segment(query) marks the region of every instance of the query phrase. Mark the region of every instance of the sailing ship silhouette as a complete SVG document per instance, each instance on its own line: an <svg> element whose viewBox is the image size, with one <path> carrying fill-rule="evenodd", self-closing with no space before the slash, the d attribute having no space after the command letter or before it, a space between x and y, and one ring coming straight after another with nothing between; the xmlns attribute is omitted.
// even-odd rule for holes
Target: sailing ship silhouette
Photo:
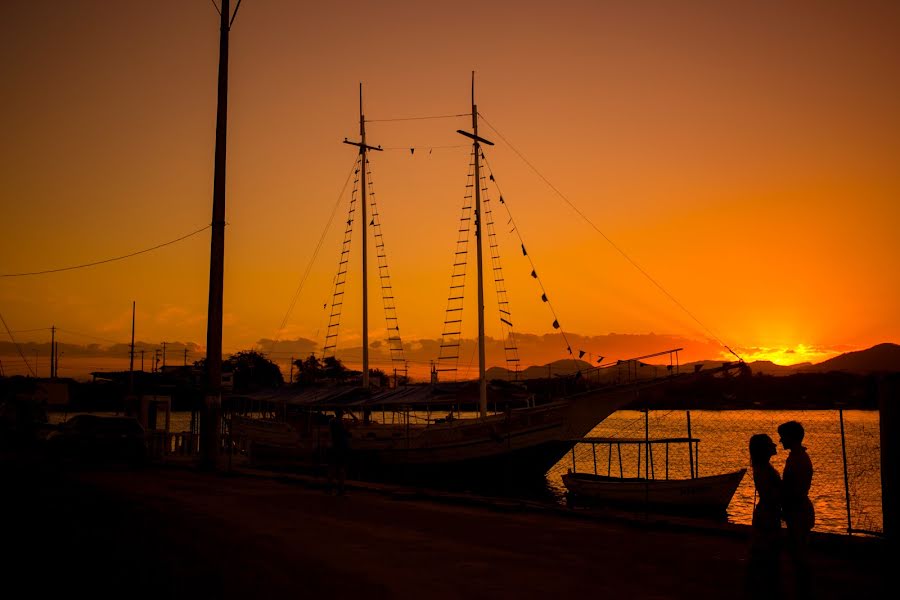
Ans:
<svg viewBox="0 0 900 600"><path fill-rule="evenodd" d="M359 148L355 183L344 235L322 356L335 356L349 261L350 237L356 217L356 194L358 189L362 238L362 382L257 394L254 399L282 403L283 423L265 422L235 414L231 418L232 432L251 440L251 457L255 463L284 462L313 463L328 445L327 414L339 409L355 418L348 426L352 438L351 455L359 473L370 475L396 474L443 477L451 470L457 479L488 479L500 472L520 478L540 478L603 419L633 400L641 389L686 376L669 369L663 378L633 380L619 385L591 385L589 373L580 370L573 376L550 381L556 392L547 393L547 382L490 385L486 376L484 295L484 244L487 237L506 342L507 365L515 375L519 364L492 218L481 199L488 179L483 172L483 146L494 144L479 135L473 72L472 78L471 131L457 130L472 143L469 184L461 218L440 352L429 384L405 385L386 389L370 386L367 263L367 229L373 228L392 361L403 365L403 350L378 213L369 185L368 153L382 149L367 142L360 84L360 140L343 142ZM466 273L472 226L474 233L477 274L478 366L477 397L470 382L441 382L438 376L457 371ZM442 408L448 417L432 419L431 412ZM461 407L476 407L475 411L462 413Z"/></svg>

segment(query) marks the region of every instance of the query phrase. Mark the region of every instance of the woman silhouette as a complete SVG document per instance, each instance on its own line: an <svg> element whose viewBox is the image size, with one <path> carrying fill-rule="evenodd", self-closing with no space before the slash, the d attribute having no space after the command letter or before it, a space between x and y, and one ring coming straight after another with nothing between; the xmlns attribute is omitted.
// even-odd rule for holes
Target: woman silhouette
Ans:
<svg viewBox="0 0 900 600"><path fill-rule="evenodd" d="M749 589L753 598L778 598L779 592L781 505L781 478L769 461L777 452L776 446L770 437L764 433L751 436L749 448L753 472L753 477L758 501L753 511L749 568Z"/></svg>

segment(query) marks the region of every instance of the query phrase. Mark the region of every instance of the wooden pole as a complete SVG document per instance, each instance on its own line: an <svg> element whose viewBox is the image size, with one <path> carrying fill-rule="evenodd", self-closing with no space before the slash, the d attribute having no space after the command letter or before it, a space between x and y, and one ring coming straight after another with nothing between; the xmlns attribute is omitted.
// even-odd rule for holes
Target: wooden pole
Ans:
<svg viewBox="0 0 900 600"><path fill-rule="evenodd" d="M53 379L56 377L55 366L56 368L56 360L55 353L56 355L55 334L55 324L51 328L51 338L50 361L50 378Z"/></svg>
<svg viewBox="0 0 900 600"><path fill-rule="evenodd" d="M359 92L360 142L351 142L345 138L344 143L359 147L362 174L361 179L361 207L362 229L362 278L363 322L362 326L363 332L363 369L362 386L368 390L369 384L369 355L368 332L368 283L367 260L367 230L368 226L367 211L368 196L367 189L367 151L372 150L382 151L381 146L375 147L367 145L366 141L364 112L363 111L362 83L359 83Z"/></svg>
<svg viewBox="0 0 900 600"><path fill-rule="evenodd" d="M645 409L645 464L646 478L649 479L650 477L650 452L649 431L649 409Z"/></svg>
<svg viewBox="0 0 900 600"><path fill-rule="evenodd" d="M129 376L129 396L134 395L134 351L135 327L136 301L133 301L132 322L130 353Z"/></svg>
<svg viewBox="0 0 900 600"><path fill-rule="evenodd" d="M843 409L839 409L839 415L841 438L842 455L843 463L843 470L845 493L845 500L847 519L847 529L848 535L852 535L852 526L851 507L848 472L845 430L843 414Z"/></svg>
<svg viewBox="0 0 900 600"><path fill-rule="evenodd" d="M478 129L477 106L475 102L474 89L475 74L472 72L471 108L474 139L473 143L475 158L474 171L475 183L475 224L477 267L477 302L478 324L479 384L479 404L481 417L486 419L487 396L485 345L484 304L483 263L483 229L481 205L480 146L478 139Z"/></svg>
<svg viewBox="0 0 900 600"><path fill-rule="evenodd" d="M227 107L230 13L229 0L221 0L220 7L221 16L217 98L216 137L214 163L213 204L211 232L209 292L206 360L207 378L207 392L204 405L204 413L201 423L201 463L204 468L211 469L215 467L216 458L218 454L221 398L223 303L226 178Z"/></svg>
<svg viewBox="0 0 900 600"><path fill-rule="evenodd" d="M879 383L879 406L881 461L883 526L883 532L892 545L896 546L898 531L900 524L900 375L894 374L884 377Z"/></svg>
<svg viewBox="0 0 900 600"><path fill-rule="evenodd" d="M369 379L368 317L368 281L367 258L367 231L368 227L367 212L368 195L367 190L367 153L362 91L362 83L359 83L359 106L361 143L360 148L362 174L361 179L362 257L362 294L363 312L362 317L363 373L362 382L363 388L368 389L370 384Z"/></svg>
<svg viewBox="0 0 900 600"><path fill-rule="evenodd" d="M481 208L481 176L480 172L481 144L494 145L491 141L478 136L478 115L474 92L475 71L472 72L471 103L473 133L469 133L461 130L456 131L460 134L473 140L474 161L475 215L475 227L477 263L477 303L478 325L479 377L479 404L481 419L486 418L487 402L487 382L485 376L486 365L485 354L483 261L483 232Z"/></svg>
<svg viewBox="0 0 900 600"><path fill-rule="evenodd" d="M686 411L687 421L687 433L688 439L689 459L690 473L692 480L695 476L695 472L693 450L693 445L691 441L692 436L691 429L691 418L690 411Z"/></svg>

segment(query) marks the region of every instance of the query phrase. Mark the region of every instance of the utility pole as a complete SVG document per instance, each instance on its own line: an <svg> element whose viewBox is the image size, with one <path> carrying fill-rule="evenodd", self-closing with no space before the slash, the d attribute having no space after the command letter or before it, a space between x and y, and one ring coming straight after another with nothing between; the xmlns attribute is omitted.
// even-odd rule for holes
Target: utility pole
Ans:
<svg viewBox="0 0 900 600"><path fill-rule="evenodd" d="M166 350L167 342L163 341L162 344L162 365L163 369L165 368L166 364Z"/></svg>
<svg viewBox="0 0 900 600"><path fill-rule="evenodd" d="M352 142L345 138L344 143L358 147L361 160L361 190L362 254L362 297L363 309L362 324L363 368L362 385L364 389L369 389L369 355L368 332L368 297L367 244L367 231L368 227L367 210L367 204L369 200L367 192L367 150L383 151L381 147L367 146L366 141L365 122L363 108L362 83L359 83L359 92L360 142Z"/></svg>
<svg viewBox="0 0 900 600"><path fill-rule="evenodd" d="M134 391L134 350L135 328L136 301L133 301L132 326L131 336L130 353L129 380L129 396L133 395Z"/></svg>
<svg viewBox="0 0 900 600"><path fill-rule="evenodd" d="M290 359L290 375L289 384L292 384L293 382L294 359L293 354Z"/></svg>
<svg viewBox="0 0 900 600"><path fill-rule="evenodd" d="M475 75L473 70L472 76L471 99L472 125L473 129L472 133L461 130L456 131L460 134L473 140L474 165L475 211L475 229L477 256L477 303L478 325L479 379L479 394L481 419L486 418L487 400L487 384L485 376L485 340L484 307L483 262L483 229L481 206L481 189L482 185L480 172L481 142L491 146L494 143L478 136L478 115L474 92L474 85Z"/></svg>
<svg viewBox="0 0 900 600"><path fill-rule="evenodd" d="M53 379L56 377L55 370L56 365L55 360L56 356L55 335L56 328L54 324L51 328L51 338L50 361L50 378Z"/></svg>
<svg viewBox="0 0 900 600"><path fill-rule="evenodd" d="M186 366L187 366L187 357L188 351L186 347L185 347L183 351L184 359L183 365Z"/></svg>
<svg viewBox="0 0 900 600"><path fill-rule="evenodd" d="M144 356L146 351L145 349L141 349L140 351L141 357L141 372L144 372Z"/></svg>
<svg viewBox="0 0 900 600"><path fill-rule="evenodd" d="M220 0L220 35L214 168L213 201L211 232L209 293L207 327L207 346L206 365L208 381L201 424L201 462L203 468L214 470L219 449L220 409L221 403L223 302L226 183L226 154L229 33L233 18L230 14L230 0ZM235 17L242 1L238 0L235 11Z"/></svg>
<svg viewBox="0 0 900 600"><path fill-rule="evenodd" d="M153 372L156 373L159 371L160 353L161 352L159 348L154 349L154 355Z"/></svg>

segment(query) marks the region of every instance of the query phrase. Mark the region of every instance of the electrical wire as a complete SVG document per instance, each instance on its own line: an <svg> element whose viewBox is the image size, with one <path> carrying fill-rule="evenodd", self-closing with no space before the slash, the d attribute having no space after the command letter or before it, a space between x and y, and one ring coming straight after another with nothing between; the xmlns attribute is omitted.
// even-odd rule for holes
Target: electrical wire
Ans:
<svg viewBox="0 0 900 600"><path fill-rule="evenodd" d="M83 264L31 272L0 274L0 278L6 278L30 276L49 274L86 268L117 261L122 260L153 251L182 241L192 237L210 228L212 225L207 225L199 229L176 239L148 248L124 255Z"/></svg>
<svg viewBox="0 0 900 600"><path fill-rule="evenodd" d="M32 376L36 376L36 372L26 358L22 350L20 345L16 341L11 331L1 313L0 314L0 321L3 325L6 331L13 343L16 347L18 352L22 359L25 363L28 369Z"/></svg>
<svg viewBox="0 0 900 600"><path fill-rule="evenodd" d="M470 117L472 113L462 113L460 114L450 114L444 115L424 116L406 117L377 119L365 119L365 122L369 123L378 122L385 122L408 121L423 120L442 119L464 117Z"/></svg>
<svg viewBox="0 0 900 600"><path fill-rule="evenodd" d="M118 341L100 337L71 330L61 328L57 326L57 331L63 332L82 337L92 339L109 343L117 345L128 345L127 342Z"/></svg>
<svg viewBox="0 0 900 600"><path fill-rule="evenodd" d="M436 149L444 149L465 148L470 146L467 144L462 144L460 145L452 145L430 146L411 146L389 147L380 148L382 150L399 151L428 150L430 151Z"/></svg>

